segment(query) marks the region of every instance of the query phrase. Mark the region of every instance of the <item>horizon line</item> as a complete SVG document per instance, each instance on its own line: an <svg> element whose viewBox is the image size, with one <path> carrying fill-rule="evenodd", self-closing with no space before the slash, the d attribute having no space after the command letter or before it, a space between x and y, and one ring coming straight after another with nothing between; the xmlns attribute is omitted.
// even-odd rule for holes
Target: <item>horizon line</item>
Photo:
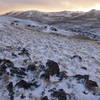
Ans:
<svg viewBox="0 0 100 100"><path fill-rule="evenodd" d="M100 9L90 8L92 9L79 10L51 10L49 11L36 9L38 10L35 9L31 9L23 10L11 10L3 12L0 13L0 15L5 14L11 12L19 12L32 11L42 12L47 13L60 12L64 12L64 11L68 12L66 11L72 12L70 11L75 12L88 12L92 10L100 10Z"/></svg>

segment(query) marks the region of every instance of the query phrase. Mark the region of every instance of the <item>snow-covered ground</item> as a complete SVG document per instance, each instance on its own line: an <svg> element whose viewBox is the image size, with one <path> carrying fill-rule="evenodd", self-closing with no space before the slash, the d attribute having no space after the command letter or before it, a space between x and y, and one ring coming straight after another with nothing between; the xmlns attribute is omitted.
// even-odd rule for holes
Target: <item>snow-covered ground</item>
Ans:
<svg viewBox="0 0 100 100"><path fill-rule="evenodd" d="M0 18L0 96L1 100L100 100L100 41L96 41L84 39L77 39L71 36L73 36L77 34L77 32L74 32L62 30L57 29L57 31L53 25L53 29L52 31L52 26L31 21L24 20L7 17L4 17ZM53 66L55 70L53 71L58 74L51 75L52 72L49 72L50 69L47 67L51 67ZM46 63L51 60L52 60L52 66L50 66ZM60 72L58 73L55 71L57 71L56 67L59 67ZM33 70L28 66L32 65ZM33 68L36 67L35 69Z"/></svg>

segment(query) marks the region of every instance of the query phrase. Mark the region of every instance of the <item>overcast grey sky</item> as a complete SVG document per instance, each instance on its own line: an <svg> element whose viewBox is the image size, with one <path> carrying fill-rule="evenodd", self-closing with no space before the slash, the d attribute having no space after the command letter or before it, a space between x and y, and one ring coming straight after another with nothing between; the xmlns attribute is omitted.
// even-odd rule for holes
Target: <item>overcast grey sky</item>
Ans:
<svg viewBox="0 0 100 100"><path fill-rule="evenodd" d="M85 10L89 9L94 8L100 9L100 0L0 0L0 12L3 13L1 12L6 12L16 10L34 10L49 11L53 11L68 10Z"/></svg>

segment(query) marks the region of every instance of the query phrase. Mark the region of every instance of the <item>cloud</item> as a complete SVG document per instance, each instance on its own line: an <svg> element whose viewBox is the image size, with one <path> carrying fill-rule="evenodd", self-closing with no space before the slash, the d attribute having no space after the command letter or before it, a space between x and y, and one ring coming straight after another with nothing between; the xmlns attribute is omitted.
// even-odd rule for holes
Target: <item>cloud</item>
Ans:
<svg viewBox="0 0 100 100"><path fill-rule="evenodd" d="M48 11L53 10L57 11L60 10L70 10L74 9L87 8L93 8L97 5L100 5L100 0L0 0L0 11L16 10L18 9L21 10L22 8L22 10L26 9L24 10L29 9L38 9L36 10L40 9L39 10L43 9Z"/></svg>

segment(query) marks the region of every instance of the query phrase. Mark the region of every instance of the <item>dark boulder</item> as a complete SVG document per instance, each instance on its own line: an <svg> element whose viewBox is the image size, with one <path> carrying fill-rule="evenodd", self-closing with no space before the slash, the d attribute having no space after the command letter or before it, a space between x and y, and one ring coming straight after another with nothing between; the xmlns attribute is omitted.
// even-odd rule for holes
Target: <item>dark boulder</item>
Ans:
<svg viewBox="0 0 100 100"><path fill-rule="evenodd" d="M74 76L77 80L79 80L83 79L87 81L88 79L89 81L89 75L82 75L78 74Z"/></svg>
<svg viewBox="0 0 100 100"><path fill-rule="evenodd" d="M87 89L92 90L97 87L98 87L98 85L95 81L89 80L87 81L86 81L85 85Z"/></svg>
<svg viewBox="0 0 100 100"><path fill-rule="evenodd" d="M14 25L16 23L12 22L11 21L11 25Z"/></svg>
<svg viewBox="0 0 100 100"><path fill-rule="evenodd" d="M25 72L27 70L24 68L20 68L21 70Z"/></svg>
<svg viewBox="0 0 100 100"><path fill-rule="evenodd" d="M28 24L27 27L32 27L32 25Z"/></svg>
<svg viewBox="0 0 100 100"><path fill-rule="evenodd" d="M89 75L82 75L78 74L73 77L76 78L79 83L83 83L83 84L87 81L89 80Z"/></svg>
<svg viewBox="0 0 100 100"><path fill-rule="evenodd" d="M81 69L86 70L88 69L85 67L81 67Z"/></svg>
<svg viewBox="0 0 100 100"><path fill-rule="evenodd" d="M46 64L46 65L48 68L47 69L47 73L48 71L49 75L52 75L59 74L60 70L58 64L55 62L51 60L48 60Z"/></svg>
<svg viewBox="0 0 100 100"><path fill-rule="evenodd" d="M43 73L40 77L40 78L44 78L45 80L49 81L50 77L49 73L47 72Z"/></svg>
<svg viewBox="0 0 100 100"><path fill-rule="evenodd" d="M37 81L36 83L36 81L32 83L31 82L27 82L24 80L22 80L18 82L15 86L18 86L20 88L29 89L33 86L36 88L40 86L38 83Z"/></svg>
<svg viewBox="0 0 100 100"><path fill-rule="evenodd" d="M58 78L59 76L59 81L64 80L62 79L67 79L69 77L67 76L65 71L60 72L57 76Z"/></svg>
<svg viewBox="0 0 100 100"><path fill-rule="evenodd" d="M54 27L49 28L53 31L59 31Z"/></svg>
<svg viewBox="0 0 100 100"><path fill-rule="evenodd" d="M8 68L9 67L14 67L13 61L12 63L10 60L6 59L0 59L0 67L4 67Z"/></svg>
<svg viewBox="0 0 100 100"><path fill-rule="evenodd" d="M46 67L42 64L40 64L39 67L42 71L45 71L46 69Z"/></svg>
<svg viewBox="0 0 100 100"><path fill-rule="evenodd" d="M51 94L52 96L57 98L59 100L67 100L66 94L64 90L63 89L59 89L61 90L55 91Z"/></svg>
<svg viewBox="0 0 100 100"><path fill-rule="evenodd" d="M0 59L0 73L1 75L6 72L6 69L9 68L13 68L14 66L13 62L9 61L11 60L4 59Z"/></svg>
<svg viewBox="0 0 100 100"><path fill-rule="evenodd" d="M10 72L11 75L23 76L27 75L23 69L14 67L10 69L11 74Z"/></svg>
<svg viewBox="0 0 100 100"><path fill-rule="evenodd" d="M13 58L14 57L18 57L17 56L15 53L12 53Z"/></svg>
<svg viewBox="0 0 100 100"><path fill-rule="evenodd" d="M47 96L45 96L40 99L42 100L49 100Z"/></svg>
<svg viewBox="0 0 100 100"><path fill-rule="evenodd" d="M48 26L44 26L45 30L47 27Z"/></svg>
<svg viewBox="0 0 100 100"><path fill-rule="evenodd" d="M32 64L28 65L28 66L27 70L34 71L36 70L37 66L35 64Z"/></svg>
<svg viewBox="0 0 100 100"><path fill-rule="evenodd" d="M25 97L27 97L22 94L20 97L20 98L24 100Z"/></svg>
<svg viewBox="0 0 100 100"><path fill-rule="evenodd" d="M11 82L7 85L7 89L9 93L10 99L10 100L14 100L14 94L13 87L13 83Z"/></svg>
<svg viewBox="0 0 100 100"><path fill-rule="evenodd" d="M32 84L33 83L29 83L23 80L19 81L16 85L17 86L20 88L28 89L31 88Z"/></svg>

